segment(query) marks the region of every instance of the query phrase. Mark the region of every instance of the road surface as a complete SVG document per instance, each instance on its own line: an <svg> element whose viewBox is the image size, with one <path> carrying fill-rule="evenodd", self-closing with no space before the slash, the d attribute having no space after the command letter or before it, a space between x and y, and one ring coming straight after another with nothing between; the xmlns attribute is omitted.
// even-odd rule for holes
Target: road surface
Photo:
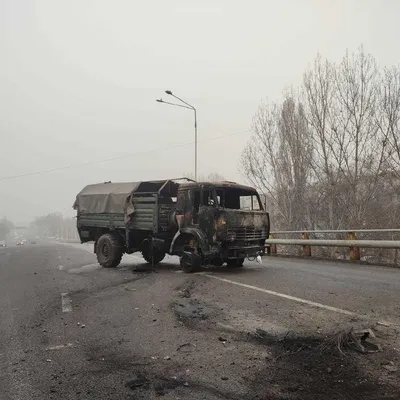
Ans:
<svg viewBox="0 0 400 400"><path fill-rule="evenodd" d="M211 268L192 275L181 273L176 257L167 257L161 265L153 270L138 256L127 256L116 270L98 267L90 245L39 243L0 249L0 399L20 400L31 399L212 399L398 399L400 359L398 334L400 330L400 269L327 262L265 257L262 266L248 261L243 269ZM376 337L370 341L383 347L381 352L365 354L356 351L337 332L347 332L351 328L356 330L370 328Z"/></svg>

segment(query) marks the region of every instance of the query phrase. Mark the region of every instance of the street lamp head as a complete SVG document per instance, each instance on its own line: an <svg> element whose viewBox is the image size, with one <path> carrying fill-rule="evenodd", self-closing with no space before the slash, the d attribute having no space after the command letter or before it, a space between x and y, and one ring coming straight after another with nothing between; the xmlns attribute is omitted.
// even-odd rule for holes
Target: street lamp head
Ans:
<svg viewBox="0 0 400 400"><path fill-rule="evenodd" d="M165 93L169 95L172 95L172 91L170 90L166 90Z"/></svg>
<svg viewBox="0 0 400 400"><path fill-rule="evenodd" d="M163 103L163 100L161 99L156 99L157 102Z"/></svg>

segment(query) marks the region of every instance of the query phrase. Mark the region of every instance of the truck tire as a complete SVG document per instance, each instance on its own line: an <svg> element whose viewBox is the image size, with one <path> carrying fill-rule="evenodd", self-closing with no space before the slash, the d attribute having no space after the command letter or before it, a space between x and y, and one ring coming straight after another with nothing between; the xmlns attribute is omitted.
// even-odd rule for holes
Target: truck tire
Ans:
<svg viewBox="0 0 400 400"><path fill-rule="evenodd" d="M150 252L150 251L143 250L142 253L143 258L145 259L147 263L154 265L159 264L164 258L166 254L165 252L155 250L153 253L153 256Z"/></svg>
<svg viewBox="0 0 400 400"><path fill-rule="evenodd" d="M183 272L187 273L191 273L195 272L200 268L201 264L201 260L198 254L184 251L180 259L180 265Z"/></svg>
<svg viewBox="0 0 400 400"><path fill-rule="evenodd" d="M245 258L239 258L237 259L229 259L227 262L227 267L232 268L238 268L243 267L244 259Z"/></svg>
<svg viewBox="0 0 400 400"><path fill-rule="evenodd" d="M98 262L100 265L106 268L112 268L116 267L120 264L122 257L123 253L122 248L119 243L117 239L114 235L108 233L103 235L97 240L96 247L96 254Z"/></svg>

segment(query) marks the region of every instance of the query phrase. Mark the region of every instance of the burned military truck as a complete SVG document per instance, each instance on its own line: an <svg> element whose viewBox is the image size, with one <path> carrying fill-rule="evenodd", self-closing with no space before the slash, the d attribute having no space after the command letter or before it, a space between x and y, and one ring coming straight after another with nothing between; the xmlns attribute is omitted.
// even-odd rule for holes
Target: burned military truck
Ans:
<svg viewBox="0 0 400 400"><path fill-rule="evenodd" d="M265 254L265 240L269 234L269 214L264 211L257 191L253 188L230 182L194 182L186 179L176 180L154 181L131 183L105 183L86 186L77 196L74 207L77 211L77 228L82 243L92 241L98 261L103 267L115 267L119 264L124 253L129 254L140 251L147 262L154 264L161 262L166 254L179 255L182 269L186 272L192 272L202 265L214 265L219 266L225 263L230 267L241 267L246 257L250 259Z"/></svg>

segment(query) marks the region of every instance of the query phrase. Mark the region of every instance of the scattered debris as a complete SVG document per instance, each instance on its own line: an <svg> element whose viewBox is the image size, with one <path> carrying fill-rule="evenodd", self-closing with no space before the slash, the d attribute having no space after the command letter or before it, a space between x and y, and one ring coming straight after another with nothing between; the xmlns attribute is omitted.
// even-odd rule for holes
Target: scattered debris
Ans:
<svg viewBox="0 0 400 400"><path fill-rule="evenodd" d="M382 351L381 347L376 341L375 336L371 329L360 330L355 332L352 327L348 330L343 330L332 336L332 338L327 340L323 347L329 346L332 342L335 343L337 348L341 354L344 354L344 350L348 349L357 351L361 353L372 353Z"/></svg>
<svg viewBox="0 0 400 400"><path fill-rule="evenodd" d="M164 360L169 360L172 358L170 356L166 356L165 355Z"/></svg>
<svg viewBox="0 0 400 400"><path fill-rule="evenodd" d="M77 322L77 326L80 326L81 323L79 322Z"/></svg>
<svg viewBox="0 0 400 400"><path fill-rule="evenodd" d="M81 328L85 328L86 327L84 323L83 325L82 323Z"/></svg>
<svg viewBox="0 0 400 400"><path fill-rule="evenodd" d="M222 375L221 380L228 380L228 377L224 376L223 377Z"/></svg>
<svg viewBox="0 0 400 400"><path fill-rule="evenodd" d="M47 359L46 362L51 362L51 359Z"/></svg>
<svg viewBox="0 0 400 400"><path fill-rule="evenodd" d="M58 350L71 347L74 345L71 343L66 343L68 344L64 344L51 346L47 348L46 347L46 351L54 350Z"/></svg>
<svg viewBox="0 0 400 400"><path fill-rule="evenodd" d="M143 375L135 375L131 381L126 382L125 386L131 389L131 390L135 390L136 388L141 387L148 385L149 382L147 378Z"/></svg>
<svg viewBox="0 0 400 400"><path fill-rule="evenodd" d="M384 368L390 372L397 372L398 370L398 368L396 366L392 365L388 364L390 365L384 365L383 368Z"/></svg>
<svg viewBox="0 0 400 400"><path fill-rule="evenodd" d="M187 352L192 351L191 347L197 348L196 347L196 345L189 342L182 344L178 346L177 351L179 351L183 349L188 349L186 350L184 351Z"/></svg>
<svg viewBox="0 0 400 400"><path fill-rule="evenodd" d="M227 339L221 336L220 337L219 335L218 340L222 342L226 342L227 340Z"/></svg>
<svg viewBox="0 0 400 400"><path fill-rule="evenodd" d="M191 280L187 281L182 285L179 286L175 289L179 291L179 296L183 298L190 298L193 290L196 286L196 284L194 280Z"/></svg>
<svg viewBox="0 0 400 400"><path fill-rule="evenodd" d="M378 320L377 325L380 325L386 327L390 327L391 325L390 323L383 321L379 321Z"/></svg>

